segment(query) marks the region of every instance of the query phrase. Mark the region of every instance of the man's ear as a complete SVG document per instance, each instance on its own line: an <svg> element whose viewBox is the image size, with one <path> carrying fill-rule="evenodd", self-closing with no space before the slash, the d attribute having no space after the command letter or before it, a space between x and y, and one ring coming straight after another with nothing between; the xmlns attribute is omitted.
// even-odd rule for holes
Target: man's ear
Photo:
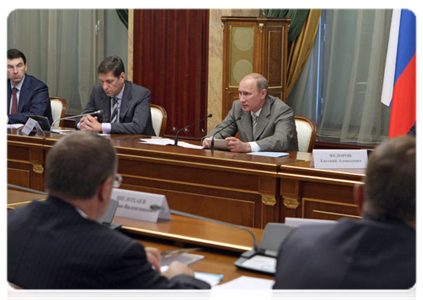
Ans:
<svg viewBox="0 0 423 300"><path fill-rule="evenodd" d="M111 195L113 188L113 178L111 177L109 177L100 185L98 193L98 202L99 206L106 210L109 204Z"/></svg>
<svg viewBox="0 0 423 300"><path fill-rule="evenodd" d="M354 187L354 191L353 195L354 197L354 201L357 206L357 210L360 216L364 215L364 211L363 209L365 198L364 193L365 185L363 184L355 184Z"/></svg>

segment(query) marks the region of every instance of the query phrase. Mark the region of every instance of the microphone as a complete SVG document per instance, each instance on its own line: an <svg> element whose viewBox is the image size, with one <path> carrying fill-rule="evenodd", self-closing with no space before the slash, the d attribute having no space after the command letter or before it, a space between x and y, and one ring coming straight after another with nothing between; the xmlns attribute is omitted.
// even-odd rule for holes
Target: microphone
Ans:
<svg viewBox="0 0 423 300"><path fill-rule="evenodd" d="M203 118L198 121L195 122L191 124L179 129L176 133L175 137L175 141L173 145L173 146L177 146L178 140L178 136L181 130L183 130L199 123L203 121L208 118L212 117L213 116L210 112L210 114Z"/></svg>
<svg viewBox="0 0 423 300"><path fill-rule="evenodd" d="M241 116L239 116L239 117L224 127L219 130L213 134L211 141L211 144L210 149L213 150L214 150L214 141L215 135L223 130L228 127L234 124L241 119Z"/></svg>
<svg viewBox="0 0 423 300"><path fill-rule="evenodd" d="M90 114L92 116L100 114L104 111L102 110L98 110L93 112L87 113L85 113L77 115L61 118L54 120L52 124L51 123L51 127L53 127L55 123L62 120L73 119L84 116L85 115Z"/></svg>
<svg viewBox="0 0 423 300"><path fill-rule="evenodd" d="M254 253L258 253L259 249L257 243L256 237L253 231L252 231L248 228L244 226L234 224L209 218L191 214L170 209L157 205L150 205L150 209L154 211L161 210L159 211L169 212L173 214L196 219L208 221L223 225L234 227L239 229L244 230L250 233L253 239L253 250L248 251L248 252L253 251Z"/></svg>

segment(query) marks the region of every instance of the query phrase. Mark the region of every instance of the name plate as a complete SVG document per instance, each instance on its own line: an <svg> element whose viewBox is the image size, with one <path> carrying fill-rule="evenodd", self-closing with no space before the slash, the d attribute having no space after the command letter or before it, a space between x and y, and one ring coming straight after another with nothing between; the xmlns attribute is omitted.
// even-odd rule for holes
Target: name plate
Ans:
<svg viewBox="0 0 423 300"><path fill-rule="evenodd" d="M367 150L320 150L316 149L318 150L313 150L311 164L312 167L319 168L324 168L328 169L341 168L345 169L358 168L366 169L368 160Z"/></svg>
<svg viewBox="0 0 423 300"><path fill-rule="evenodd" d="M157 223L158 219L171 220L171 217L166 198L164 195L149 193L118 189L113 189L112 196L111 198L118 201L118 206L115 215L121 217ZM162 209L152 209L151 207L159 207Z"/></svg>
<svg viewBox="0 0 423 300"><path fill-rule="evenodd" d="M35 126L36 130L36 136L45 137L45 133L38 122L35 120L31 118L28 118L28 119L24 126L21 130L21 133L28 136L32 131L34 128Z"/></svg>

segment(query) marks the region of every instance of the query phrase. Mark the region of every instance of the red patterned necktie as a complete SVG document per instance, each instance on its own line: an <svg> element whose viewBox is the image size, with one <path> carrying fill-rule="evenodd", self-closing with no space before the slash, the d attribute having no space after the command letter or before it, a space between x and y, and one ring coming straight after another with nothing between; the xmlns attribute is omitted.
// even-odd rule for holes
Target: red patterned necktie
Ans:
<svg viewBox="0 0 423 300"><path fill-rule="evenodd" d="M12 90L12 105L11 114L13 114L17 113L17 93L18 89L14 87Z"/></svg>

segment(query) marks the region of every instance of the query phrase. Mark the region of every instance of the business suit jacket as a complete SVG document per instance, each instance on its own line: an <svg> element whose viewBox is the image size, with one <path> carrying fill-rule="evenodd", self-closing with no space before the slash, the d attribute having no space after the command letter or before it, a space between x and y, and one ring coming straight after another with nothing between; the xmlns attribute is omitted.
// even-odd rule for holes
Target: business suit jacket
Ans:
<svg viewBox="0 0 423 300"><path fill-rule="evenodd" d="M9 121L10 124L19 123L26 124L26 116L30 115L34 115L43 116L47 117L51 125L52 122L52 117L50 101L49 97L48 88L46 84L41 81L30 75L26 74L23 84L20 91L19 102L16 114L9 114L10 110L10 101L12 93L10 79L7 80L7 109Z"/></svg>
<svg viewBox="0 0 423 300"><path fill-rule="evenodd" d="M212 136L221 129L224 129L216 134L214 138L219 138L223 139L230 136L235 136L238 131L240 140L244 142L250 142L255 141L260 147L260 151L298 151L298 144L297 135L293 110L281 100L275 97L268 95L263 106L257 121L256 136L254 140L253 135L251 113L243 111L239 100L235 101L231 109L226 117L208 136ZM235 123L233 123L239 116L241 119Z"/></svg>
<svg viewBox="0 0 423 300"><path fill-rule="evenodd" d="M409 289L416 283L416 237L415 230L403 222L386 218L365 216L362 220L341 219L338 224L303 227L292 231L282 244L279 251L274 288L279 289Z"/></svg>
<svg viewBox="0 0 423 300"><path fill-rule="evenodd" d="M155 271L147 260L145 251L143 246L120 232L112 230L91 220L84 218L71 204L51 196L45 201L34 201L26 206L8 212L8 281L26 289L116 289L121 288L128 289L209 288L208 284L186 275L179 275L169 280Z"/></svg>
<svg viewBox="0 0 423 300"><path fill-rule="evenodd" d="M125 87L120 108L119 123L111 123L111 133L136 134L142 134L154 136L155 134L152 124L150 106L150 100L151 94L149 90L144 87L134 84L129 81L125 81ZM104 110L98 119L100 123L107 123L111 121L111 113L110 109L111 97L107 96L100 84L96 84L93 89L89 101L84 109L81 113L87 113L99 110ZM77 125L80 118L76 122Z"/></svg>

